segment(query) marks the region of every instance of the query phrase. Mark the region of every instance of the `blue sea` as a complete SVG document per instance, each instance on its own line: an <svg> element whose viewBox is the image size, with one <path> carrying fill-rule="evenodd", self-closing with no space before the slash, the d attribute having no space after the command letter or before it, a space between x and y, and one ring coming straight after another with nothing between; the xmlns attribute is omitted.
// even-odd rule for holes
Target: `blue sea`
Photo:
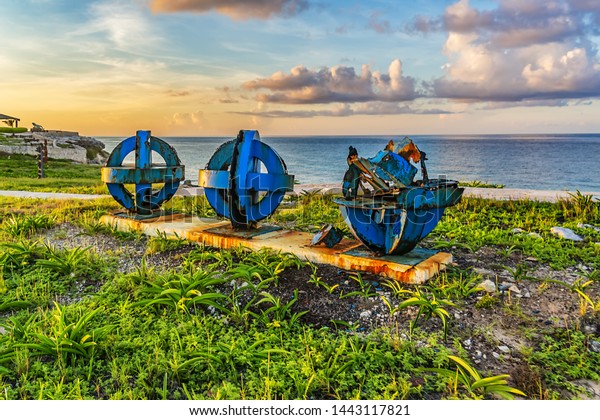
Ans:
<svg viewBox="0 0 600 420"><path fill-rule="evenodd" d="M427 153L427 167L430 178L442 177L462 181L480 181L488 183L503 184L508 188L518 188L544 190L558 190L600 192L600 134L545 134L541 135L465 135L457 136L421 135L411 137L419 149ZM294 175L297 182L304 184L340 183L347 168L346 159L349 146L357 147L360 157L372 157L392 139L398 142L403 137L391 136L332 136L272 137L262 136L261 140L272 147L285 161L289 173ZM185 166L186 178L195 183L198 178L198 169L203 169L218 146L234 137L161 137L173 146ZM110 152L124 137L97 137L106 144L106 150Z"/></svg>

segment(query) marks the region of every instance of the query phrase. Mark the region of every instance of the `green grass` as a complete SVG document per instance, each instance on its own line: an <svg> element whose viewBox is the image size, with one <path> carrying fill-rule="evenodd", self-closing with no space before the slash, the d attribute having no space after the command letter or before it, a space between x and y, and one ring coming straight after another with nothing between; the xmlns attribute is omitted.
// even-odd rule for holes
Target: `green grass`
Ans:
<svg viewBox="0 0 600 420"><path fill-rule="evenodd" d="M325 284L312 266L292 255L268 251L250 252L244 249L217 250L180 241L160 237L148 244L149 258L165 255L186 247L177 267L167 271L154 270L143 263L132 272L124 275L114 257L119 253L101 256L84 247L60 249L43 244L44 229L67 222L82 226L86 235L115 234L93 223L102 214L118 206L110 199L87 201L23 200L0 197L0 325L6 333L0 335L0 399L377 399L508 398L521 393L507 373L476 370L462 348L463 332L448 311L455 307L473 311L479 278L471 269L452 268L418 289L384 281L390 312L403 313L408 321L363 335L344 327L318 328L304 322L304 313L298 309L299 291L283 296L277 294L283 275L291 270L306 270L306 283ZM468 199L449 211L427 243L463 244L475 250L485 246L511 257L516 253L532 256L558 267L575 266L582 262L598 269L598 248L590 241L570 246L546 233L555 223L574 227L580 222L599 224L597 205L576 197L564 203L502 202ZM534 325L537 340L531 348L521 348L523 362L540 379L540 391L526 389L527 398L569 398L581 391L572 381L576 379L600 380L599 354L589 351L593 337L572 326L549 331ZM329 197L305 196L278 211L270 221L311 230L327 222L338 222L336 208ZM359 290L352 298L367 304L378 297L372 285L357 274L350 280ZM177 198L169 205L204 215L211 214L202 198ZM542 233L542 239L510 233L514 227ZM515 312L514 306L497 299L489 310L503 306ZM328 295L336 296L339 292L332 286ZM135 234L119 240L136 240ZM530 281L528 272L519 281ZM588 281L597 281L595 274L590 274Z"/></svg>
<svg viewBox="0 0 600 420"><path fill-rule="evenodd" d="M38 179L37 158L32 156L22 155L7 155L0 152L0 190L19 190L49 192L82 193L100 194L107 193L106 188L100 177L100 167L96 165L75 164L64 160L50 160L45 165L45 179Z"/></svg>

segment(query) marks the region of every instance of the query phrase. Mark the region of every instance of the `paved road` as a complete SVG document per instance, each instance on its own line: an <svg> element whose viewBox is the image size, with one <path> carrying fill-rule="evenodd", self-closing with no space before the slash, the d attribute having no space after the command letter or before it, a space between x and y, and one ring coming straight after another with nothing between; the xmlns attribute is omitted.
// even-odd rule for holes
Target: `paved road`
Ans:
<svg viewBox="0 0 600 420"><path fill-rule="evenodd" d="M505 188L501 189L485 188L466 188L464 195L467 196L502 200L521 199L528 199L538 201L556 202L558 199L569 198L569 191L561 191L533 190ZM82 194L52 193L21 191L12 191L0 190L0 196L7 196L25 198L60 199L78 199L87 200L108 197L108 195ZM340 194L341 190L337 184L306 184L295 186L295 193L300 194L304 191L310 191L319 190L326 192ZM180 188L177 195L184 196L191 196L203 194L203 189L199 187ZM596 200L600 200L600 192L581 192L585 195L592 195Z"/></svg>

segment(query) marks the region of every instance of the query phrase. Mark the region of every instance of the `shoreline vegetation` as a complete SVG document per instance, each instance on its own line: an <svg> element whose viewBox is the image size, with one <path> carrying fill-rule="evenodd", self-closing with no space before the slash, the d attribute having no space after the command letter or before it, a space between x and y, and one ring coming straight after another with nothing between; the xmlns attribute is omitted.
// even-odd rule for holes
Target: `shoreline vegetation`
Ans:
<svg viewBox="0 0 600 420"><path fill-rule="evenodd" d="M509 398L542 399L600 399L600 204L594 197L577 192L551 203L532 200L492 200L469 196L448 211L422 246L453 253L455 263L423 286L404 285L378 277L305 262L290 254L276 254L269 251L218 250L176 238L149 238L100 224L100 216L119 207L111 197L89 200L49 200L0 197L0 399L486 399ZM34 184L26 159L1 157L0 189L44 188L57 191L102 193L99 167L49 161L45 185ZM287 198L267 222L312 233L328 222L350 235L330 194L308 191ZM216 216L203 196L176 197L164 207L204 217ZM556 236L551 230L556 227L568 228L581 237L580 242Z"/></svg>

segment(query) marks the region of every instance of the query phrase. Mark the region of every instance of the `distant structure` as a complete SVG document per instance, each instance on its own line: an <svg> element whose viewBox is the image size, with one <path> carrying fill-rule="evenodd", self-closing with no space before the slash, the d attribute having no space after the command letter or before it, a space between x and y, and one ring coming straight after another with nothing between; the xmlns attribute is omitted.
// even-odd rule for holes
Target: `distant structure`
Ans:
<svg viewBox="0 0 600 420"><path fill-rule="evenodd" d="M18 118L9 116L4 114L0 114L0 121L1 121L11 127L18 127L18 126L20 119Z"/></svg>
<svg viewBox="0 0 600 420"><path fill-rule="evenodd" d="M32 122L32 125L31 132L44 132L45 130L42 125L37 124L34 122Z"/></svg>

